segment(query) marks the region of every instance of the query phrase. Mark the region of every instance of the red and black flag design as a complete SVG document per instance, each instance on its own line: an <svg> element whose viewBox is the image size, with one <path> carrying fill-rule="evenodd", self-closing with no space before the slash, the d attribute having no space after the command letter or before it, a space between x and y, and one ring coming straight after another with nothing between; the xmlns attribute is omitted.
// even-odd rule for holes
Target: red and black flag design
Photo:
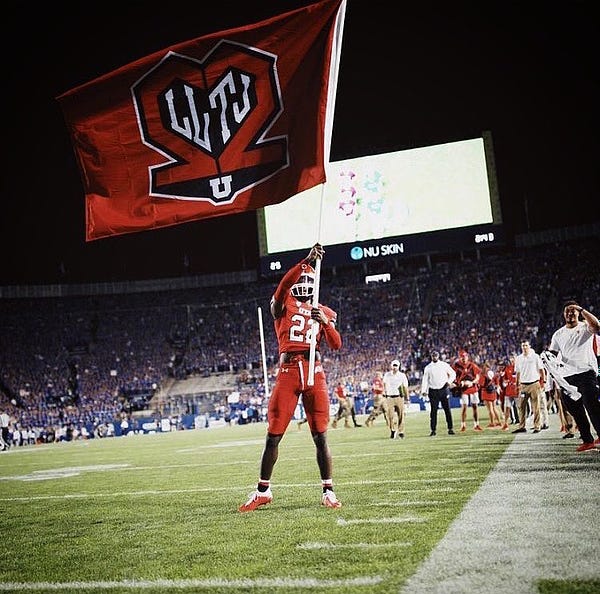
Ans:
<svg viewBox="0 0 600 594"><path fill-rule="evenodd" d="M255 24L207 35L157 52L58 96L71 137L82 177L86 200L86 241L256 209L281 202L298 193L324 182L328 153L326 128L332 116L331 86L335 84L336 65L332 59L340 43L345 0L324 0Z"/></svg>

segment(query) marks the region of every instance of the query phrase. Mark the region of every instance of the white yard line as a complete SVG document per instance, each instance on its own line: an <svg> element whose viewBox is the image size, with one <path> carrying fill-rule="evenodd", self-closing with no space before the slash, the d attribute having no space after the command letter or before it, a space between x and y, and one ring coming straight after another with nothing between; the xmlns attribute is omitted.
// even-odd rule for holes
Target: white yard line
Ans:
<svg viewBox="0 0 600 594"><path fill-rule="evenodd" d="M375 585L381 582L383 578L376 576L351 579L330 580L278 578L268 579L249 579L229 580L219 579L157 580L134 580L85 582L81 581L56 583L52 582L22 583L0 583L0 591L51 591L92 589L97 590L131 589L135 591L143 589L164 590L180 590L191 589L195 591L202 590L210 591L216 588L227 588L244 591L255 588L269 589L286 588L295 588L299 589L316 588L320 589L361 587Z"/></svg>
<svg viewBox="0 0 600 594"><path fill-rule="evenodd" d="M598 547L598 537L600 533L600 449L579 453L574 450L581 442L578 438L563 440L555 426L538 434L518 434L480 488L451 525L446 535L437 545L429 557L405 585L401 594L460 594L481 591L496 594L538 594L537 581L543 579L566 580L600 580L600 553Z"/></svg>
<svg viewBox="0 0 600 594"><path fill-rule="evenodd" d="M302 550L343 549L378 549L392 547L396 548L399 547L408 547L413 546L411 542L397 541L386 543L364 543L342 544L338 544L323 542L310 542L298 544L296 548Z"/></svg>

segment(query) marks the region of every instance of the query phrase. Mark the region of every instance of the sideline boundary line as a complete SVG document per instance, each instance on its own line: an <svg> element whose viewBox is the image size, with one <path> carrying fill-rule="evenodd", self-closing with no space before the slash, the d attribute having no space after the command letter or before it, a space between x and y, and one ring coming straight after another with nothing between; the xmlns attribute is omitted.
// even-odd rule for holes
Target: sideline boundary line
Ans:
<svg viewBox="0 0 600 594"><path fill-rule="evenodd" d="M597 543L600 526L600 449L579 453L574 450L579 440L562 440L556 426L538 434L518 434L489 474L478 491L466 505L427 559L407 581L401 590L401 594L464 594L481 591L497 594L537 594L539 580L576 581L600 580Z"/></svg>

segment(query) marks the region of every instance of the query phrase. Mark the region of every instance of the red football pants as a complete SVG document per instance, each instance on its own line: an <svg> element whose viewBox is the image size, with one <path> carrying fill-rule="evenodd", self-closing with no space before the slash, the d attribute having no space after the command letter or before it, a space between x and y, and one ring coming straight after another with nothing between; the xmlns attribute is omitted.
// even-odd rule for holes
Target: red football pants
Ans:
<svg viewBox="0 0 600 594"><path fill-rule="evenodd" d="M309 362L305 360L299 360L288 364L281 365L277 376L275 385L268 403L268 432L277 435L284 434L294 414L300 394L302 394L303 404L311 432L323 433L328 429L330 405L327 384L321 361L315 361L313 386L307 386Z"/></svg>

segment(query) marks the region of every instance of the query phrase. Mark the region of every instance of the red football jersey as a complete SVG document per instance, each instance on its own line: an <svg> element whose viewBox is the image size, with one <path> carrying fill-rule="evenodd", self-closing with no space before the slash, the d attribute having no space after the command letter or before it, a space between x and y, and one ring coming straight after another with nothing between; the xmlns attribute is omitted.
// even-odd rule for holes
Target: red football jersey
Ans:
<svg viewBox="0 0 600 594"><path fill-rule="evenodd" d="M283 316L274 320L274 325L279 347L279 353L299 351L307 351L310 347L313 324L311 316L311 303L297 301L289 292L285 301L285 312ZM319 308L323 311L331 323L335 324L337 320L337 314L333 310L326 306L319 304ZM323 330L320 324L319 329L316 339L316 347L318 351L323 334Z"/></svg>
<svg viewBox="0 0 600 594"><path fill-rule="evenodd" d="M372 389L375 395L376 394L383 394L384 392L384 386L383 381L381 378L377 377L373 379L372 385Z"/></svg>
<svg viewBox="0 0 600 594"><path fill-rule="evenodd" d="M469 380L474 381L476 377L481 371L479 367L473 362L469 360L464 365L462 361L456 360L453 367L456 373L456 382L460 387L460 382L464 380ZM473 386L460 388L461 392L464 394L472 394L478 392L478 386L476 382Z"/></svg>
<svg viewBox="0 0 600 594"><path fill-rule="evenodd" d="M346 390L344 386L339 384L334 388L334 392L336 396L339 400L345 400L346 398Z"/></svg>
<svg viewBox="0 0 600 594"><path fill-rule="evenodd" d="M510 364L506 365L502 374L502 378L504 386L505 395L513 397L518 395L518 389L516 381L516 373L514 369L514 365Z"/></svg>

